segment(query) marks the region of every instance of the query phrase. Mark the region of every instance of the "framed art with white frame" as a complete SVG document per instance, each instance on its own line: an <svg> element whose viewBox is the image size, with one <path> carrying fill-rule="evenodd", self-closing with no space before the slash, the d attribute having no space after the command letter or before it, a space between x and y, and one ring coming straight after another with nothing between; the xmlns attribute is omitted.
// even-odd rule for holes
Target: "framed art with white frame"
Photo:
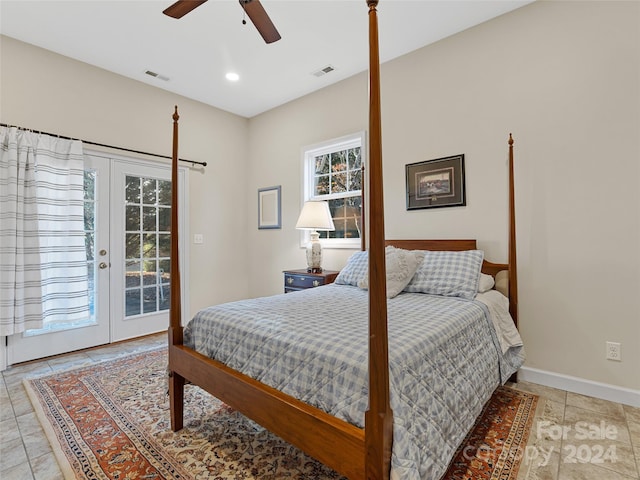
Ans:
<svg viewBox="0 0 640 480"><path fill-rule="evenodd" d="M281 186L270 187L260 188L258 191L258 229L281 229Z"/></svg>

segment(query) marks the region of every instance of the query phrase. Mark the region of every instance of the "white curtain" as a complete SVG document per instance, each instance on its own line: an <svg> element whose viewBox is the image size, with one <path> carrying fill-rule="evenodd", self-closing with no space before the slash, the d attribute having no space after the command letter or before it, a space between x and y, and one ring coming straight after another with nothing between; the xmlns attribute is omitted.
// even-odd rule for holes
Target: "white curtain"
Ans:
<svg viewBox="0 0 640 480"><path fill-rule="evenodd" d="M82 143L35 133L12 127L0 127L0 335L12 335L26 330L44 328L52 324L77 321L89 316L87 266L84 225L84 165Z"/></svg>

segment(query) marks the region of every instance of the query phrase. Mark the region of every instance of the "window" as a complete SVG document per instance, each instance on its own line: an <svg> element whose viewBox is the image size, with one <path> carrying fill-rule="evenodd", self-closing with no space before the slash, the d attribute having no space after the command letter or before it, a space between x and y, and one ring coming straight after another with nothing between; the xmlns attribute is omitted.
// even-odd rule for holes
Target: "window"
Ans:
<svg viewBox="0 0 640 480"><path fill-rule="evenodd" d="M324 200L328 202L336 230L319 232L323 246L331 248L352 248L360 246L361 209L362 197L362 167L364 163L364 132L355 134L328 141L320 144L303 148L303 164L304 201L311 200ZM309 241L309 233L305 231L302 240L303 245Z"/></svg>

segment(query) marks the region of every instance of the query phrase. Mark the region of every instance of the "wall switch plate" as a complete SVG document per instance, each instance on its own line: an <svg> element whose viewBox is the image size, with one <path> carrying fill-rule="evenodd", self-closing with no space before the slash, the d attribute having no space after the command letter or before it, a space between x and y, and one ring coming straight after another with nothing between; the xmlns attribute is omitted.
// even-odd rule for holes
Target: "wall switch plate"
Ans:
<svg viewBox="0 0 640 480"><path fill-rule="evenodd" d="M203 234L194 234L193 240L194 244L202 244L204 243Z"/></svg>
<svg viewBox="0 0 640 480"><path fill-rule="evenodd" d="M617 361L621 361L621 344L616 342L612 342L606 341L606 359L611 360Z"/></svg>

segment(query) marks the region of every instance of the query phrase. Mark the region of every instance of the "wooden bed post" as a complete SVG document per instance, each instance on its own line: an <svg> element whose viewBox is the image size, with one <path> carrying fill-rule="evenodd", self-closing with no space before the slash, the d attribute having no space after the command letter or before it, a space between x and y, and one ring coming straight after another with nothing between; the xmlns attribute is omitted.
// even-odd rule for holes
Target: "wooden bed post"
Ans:
<svg viewBox="0 0 640 480"><path fill-rule="evenodd" d="M518 296L517 273L516 236L515 209L514 169L514 160L513 147L514 141L510 132L508 141L509 147L509 243L508 248L509 280L509 311L517 328L518 326Z"/></svg>
<svg viewBox="0 0 640 480"><path fill-rule="evenodd" d="M369 226L369 408L365 414L365 478L372 480L389 480L393 425L393 415L390 405L387 319L385 248L384 213L382 178L382 163L379 60L376 0L368 0L369 12L369 60L370 75L369 96L369 210L368 220Z"/></svg>
<svg viewBox="0 0 640 480"><path fill-rule="evenodd" d="M361 169L361 217L360 221L361 251L365 251L367 249L366 242L366 236L365 207L366 209L365 200L365 184L366 186L365 177L365 166L363 162Z"/></svg>
<svg viewBox="0 0 640 480"><path fill-rule="evenodd" d="M172 358L172 345L183 345L183 329L181 321L181 288L179 263L178 214L178 121L179 117L176 105L173 115L173 139L172 164L171 236L170 281L170 324L168 333L169 353L169 388L171 419L171 427L174 432L183 428L184 387L185 381L183 377L171 370Z"/></svg>

